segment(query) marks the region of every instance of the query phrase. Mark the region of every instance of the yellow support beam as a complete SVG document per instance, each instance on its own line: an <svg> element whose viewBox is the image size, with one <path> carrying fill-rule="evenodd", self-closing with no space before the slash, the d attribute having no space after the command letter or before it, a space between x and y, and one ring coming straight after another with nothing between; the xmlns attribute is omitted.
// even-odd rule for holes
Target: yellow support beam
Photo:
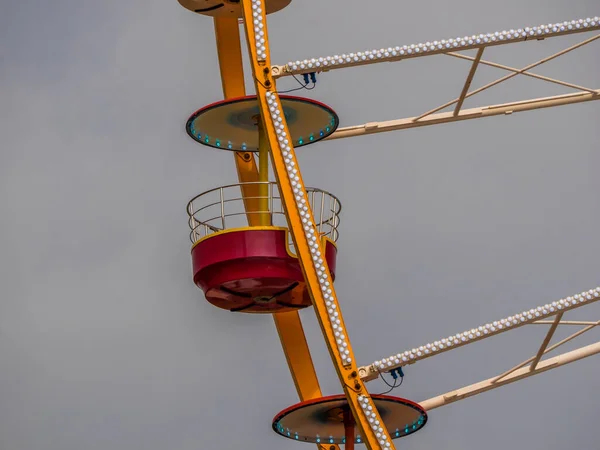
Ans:
<svg viewBox="0 0 600 450"><path fill-rule="evenodd" d="M241 48L239 26L238 22L236 18L222 17L215 17L214 24L216 41L222 85L225 98L229 98L242 97L246 95L244 78L242 54Z"/></svg>
<svg viewBox="0 0 600 450"><path fill-rule="evenodd" d="M284 353L301 402L322 396L317 376L298 312L295 311L273 315ZM225 98L245 96L245 90L240 40L239 25L236 19L222 18L214 18L218 54L224 93ZM240 183L258 181L259 175L254 156L249 152L236 152L235 157L236 166ZM252 226L260 224L258 215L252 213L260 210L257 200L246 197L258 197L259 192L256 186L247 186L242 191L249 224ZM318 450L339 450L339 445L317 445ZM268 154L268 140L264 139L266 148Z"/></svg>
<svg viewBox="0 0 600 450"><path fill-rule="evenodd" d="M258 118L259 144L259 178L260 184L258 185L259 217L260 226L268 226L272 224L271 217L269 213L269 166L268 162L269 154L269 145L264 132L260 118Z"/></svg>
<svg viewBox="0 0 600 450"><path fill-rule="evenodd" d="M251 226L261 226L260 214L255 213L261 210L259 200L260 193L258 184L249 184L241 188L248 224ZM259 174L256 162L254 156L249 152L236 152L234 156L238 175L239 183L251 183L259 181Z"/></svg>
<svg viewBox="0 0 600 450"><path fill-rule="evenodd" d="M298 311L273 314L277 329L291 374L300 400L303 401L323 397L319 384ZM317 444L318 450L340 450L338 444Z"/></svg>
<svg viewBox="0 0 600 450"><path fill-rule="evenodd" d="M363 382L358 376L358 370L344 324L334 287L331 281L331 274L324 257L324 248L319 238L297 162L294 149L286 141L290 135L271 73L270 57L264 0L242 0L244 24L257 95L265 133L269 143L273 166L294 244L313 303L314 308L340 381L364 442L369 450L396 448Z"/></svg>
<svg viewBox="0 0 600 450"><path fill-rule="evenodd" d="M216 41L223 92L226 99L246 96L239 26L237 19L226 17L215 17L214 24ZM234 156L239 182L244 183L257 182L259 178L257 165L252 152L236 152ZM251 185L242 187L242 195L247 213L247 219L250 226L260 225L260 216L253 212L260 211L258 199L259 194L258 185Z"/></svg>
<svg viewBox="0 0 600 450"><path fill-rule="evenodd" d="M321 397L322 395L320 387L306 339L302 324L297 311L274 314L276 328L283 346L287 362L300 400L303 401Z"/></svg>

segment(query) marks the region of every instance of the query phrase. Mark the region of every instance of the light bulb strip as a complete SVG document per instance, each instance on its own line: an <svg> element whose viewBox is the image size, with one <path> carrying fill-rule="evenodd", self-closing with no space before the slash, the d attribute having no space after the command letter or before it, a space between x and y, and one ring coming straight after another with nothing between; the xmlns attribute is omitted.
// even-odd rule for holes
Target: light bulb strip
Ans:
<svg viewBox="0 0 600 450"><path fill-rule="evenodd" d="M359 395L358 399L361 410L368 422L379 443L381 449L390 449L392 445L391 443L391 439L388 438L387 433L377 414L371 397L364 395Z"/></svg>
<svg viewBox="0 0 600 450"><path fill-rule="evenodd" d="M359 368L359 374L363 380L367 381L377 378L380 372L387 372L403 366L408 365L446 351L526 325L531 324L559 313L563 313L576 308L593 303L600 300L600 287L537 307L463 332L427 344L374 362L369 366Z"/></svg>
<svg viewBox="0 0 600 450"><path fill-rule="evenodd" d="M256 57L259 62L264 62L267 57L266 49L265 26L266 15L264 13L264 6L262 0L252 0L253 30L254 28L254 44L256 52Z"/></svg>
<svg viewBox="0 0 600 450"><path fill-rule="evenodd" d="M331 275L322 254L321 244L307 199L306 190L301 179L297 164L294 150L287 131L284 115L278 95L268 90L265 94L272 126L276 132L278 146L284 161L287 178L293 193L296 211L300 217L305 238L311 254L311 264L317 276L321 295L327 310L328 324L335 339L335 346L330 343L331 349L336 349L343 366L349 369L353 369L352 352L346 333L335 292L331 281ZM371 428L372 435L366 438L372 450L376 442L381 450L390 450L394 448L387 436L387 432L373 402L370 397L360 394L358 402L365 416L365 422L363 426L363 433L368 431L364 429L365 425ZM321 305L314 304L316 309ZM355 396L353 390L350 395ZM345 390L349 392L346 384Z"/></svg>
<svg viewBox="0 0 600 450"><path fill-rule="evenodd" d="M454 51L459 51L507 44L529 40L537 40L577 33L600 30L600 17L580 19L530 27L506 30L490 33L467 36L415 44L391 47L323 57L292 61L282 66L272 66L272 74L274 78L306 73L326 71L340 68L357 66L383 62L399 61L405 59Z"/></svg>
<svg viewBox="0 0 600 450"><path fill-rule="evenodd" d="M319 284L327 309L329 324L335 337L339 356L344 366L349 366L352 362L351 352L345 333L332 285L330 281L330 276L320 245L319 233L316 229L310 206L307 200L306 191L297 168L291 140L285 129L283 112L278 95L267 90L266 95L272 125L275 130L282 155L284 160L288 178L294 194L296 209L302 220L304 234L309 246L313 265L319 280Z"/></svg>
<svg viewBox="0 0 600 450"><path fill-rule="evenodd" d="M313 304L337 373L368 450L395 450L394 445L381 445L365 417L360 417L361 403L358 399L359 395L368 395L366 387L358 376L358 370L354 362L350 343L347 337L337 298L331 280L331 274L323 255L322 241L318 235L304 186L299 171L293 145L290 141L288 129L274 81L268 68L270 64L268 37L265 15L264 0L242 0L246 34L249 47L254 80L266 137L268 139L273 165L290 230L307 285L311 293ZM264 32L265 47L264 54L257 46L257 30ZM248 18L253 17L257 19L254 12L260 12L260 21L264 27L248 26ZM385 431L384 425L373 402L368 396L366 401Z"/></svg>

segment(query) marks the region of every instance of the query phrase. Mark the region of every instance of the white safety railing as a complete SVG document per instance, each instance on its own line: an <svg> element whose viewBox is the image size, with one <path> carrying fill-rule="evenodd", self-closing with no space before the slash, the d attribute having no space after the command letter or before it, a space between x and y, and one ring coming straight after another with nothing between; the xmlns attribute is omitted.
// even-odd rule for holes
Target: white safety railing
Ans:
<svg viewBox="0 0 600 450"><path fill-rule="evenodd" d="M249 221L253 217L261 217L268 214L270 225L288 228L287 221L277 184L273 182L253 182L228 185L212 189L196 196L187 204L188 222L190 229L190 239L193 243L210 234L228 229L250 227ZM307 188L308 199L311 207L317 229L321 236L337 241L338 237L339 216L341 209L341 203L337 198L328 192L314 188ZM247 208L250 203L259 206L260 210Z"/></svg>

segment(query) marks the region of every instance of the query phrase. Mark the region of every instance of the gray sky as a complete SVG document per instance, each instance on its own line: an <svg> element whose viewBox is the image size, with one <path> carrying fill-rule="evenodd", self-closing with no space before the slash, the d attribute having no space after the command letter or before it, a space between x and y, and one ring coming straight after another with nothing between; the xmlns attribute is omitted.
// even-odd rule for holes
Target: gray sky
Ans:
<svg viewBox="0 0 600 450"><path fill-rule="evenodd" d="M211 19L189 13L174 0L90 1L5 2L0 17L0 206L0 448L10 450L188 450L201 448L298 449L303 445L277 436L269 429L273 415L298 400L270 317L227 313L208 304L191 280L185 204L196 193L237 180L231 155L194 144L183 131L186 119L195 109L222 98ZM522 114L323 143L297 151L306 184L334 192L344 204L339 244L338 293L358 362L362 364L598 285L600 202L599 104L595 102ZM292 60L599 15L597 0L379 2L294 0L291 6L269 18L274 63ZM600 358L596 357L431 412L426 429L396 443L404 449L532 449L597 448ZM470 63L441 56L320 74L317 88L306 95L332 105L344 126L416 115L458 96ZM394 393L417 401L493 376L535 353L545 328L528 327L406 368L405 384ZM598 41L536 71L597 89L600 65ZM523 66L583 39L581 35L487 50L485 57L507 65ZM534 80L517 78L467 102L466 107L569 92ZM325 395L341 392L312 309L301 312ZM484 67L474 80L474 88L506 73ZM569 318L597 320L599 308L594 304ZM576 344L582 345L599 339L596 329ZM379 381L368 384L373 393L385 390ZM295 81L286 78L278 88L291 89Z"/></svg>

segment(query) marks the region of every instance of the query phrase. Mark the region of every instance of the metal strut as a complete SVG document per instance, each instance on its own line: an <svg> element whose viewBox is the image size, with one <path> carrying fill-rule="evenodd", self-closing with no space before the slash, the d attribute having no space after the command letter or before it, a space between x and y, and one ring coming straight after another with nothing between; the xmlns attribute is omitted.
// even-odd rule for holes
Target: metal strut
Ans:
<svg viewBox="0 0 600 450"><path fill-rule="evenodd" d="M380 416L363 382L359 377L350 342L347 336L329 269L324 258L324 248L315 225L293 147L286 142L290 136L270 68L270 57L264 0L242 0L244 24L260 111L263 117L264 131L269 143L274 171L294 244L317 316L338 376L359 429L369 450L395 448Z"/></svg>
<svg viewBox="0 0 600 450"><path fill-rule="evenodd" d="M274 314L273 316L283 349L299 397L301 401L317 398L322 396L319 384L298 312L291 312ZM225 98L241 97L245 95L245 89L240 38L239 24L236 19L221 17L216 17L214 21L218 55L224 94ZM235 152L235 161L240 183L259 182L259 173L254 156L249 152ZM258 184L242 186L242 195L249 225L259 225L259 218L256 212L260 211ZM316 445L321 450L340 450L336 443L326 446Z"/></svg>

